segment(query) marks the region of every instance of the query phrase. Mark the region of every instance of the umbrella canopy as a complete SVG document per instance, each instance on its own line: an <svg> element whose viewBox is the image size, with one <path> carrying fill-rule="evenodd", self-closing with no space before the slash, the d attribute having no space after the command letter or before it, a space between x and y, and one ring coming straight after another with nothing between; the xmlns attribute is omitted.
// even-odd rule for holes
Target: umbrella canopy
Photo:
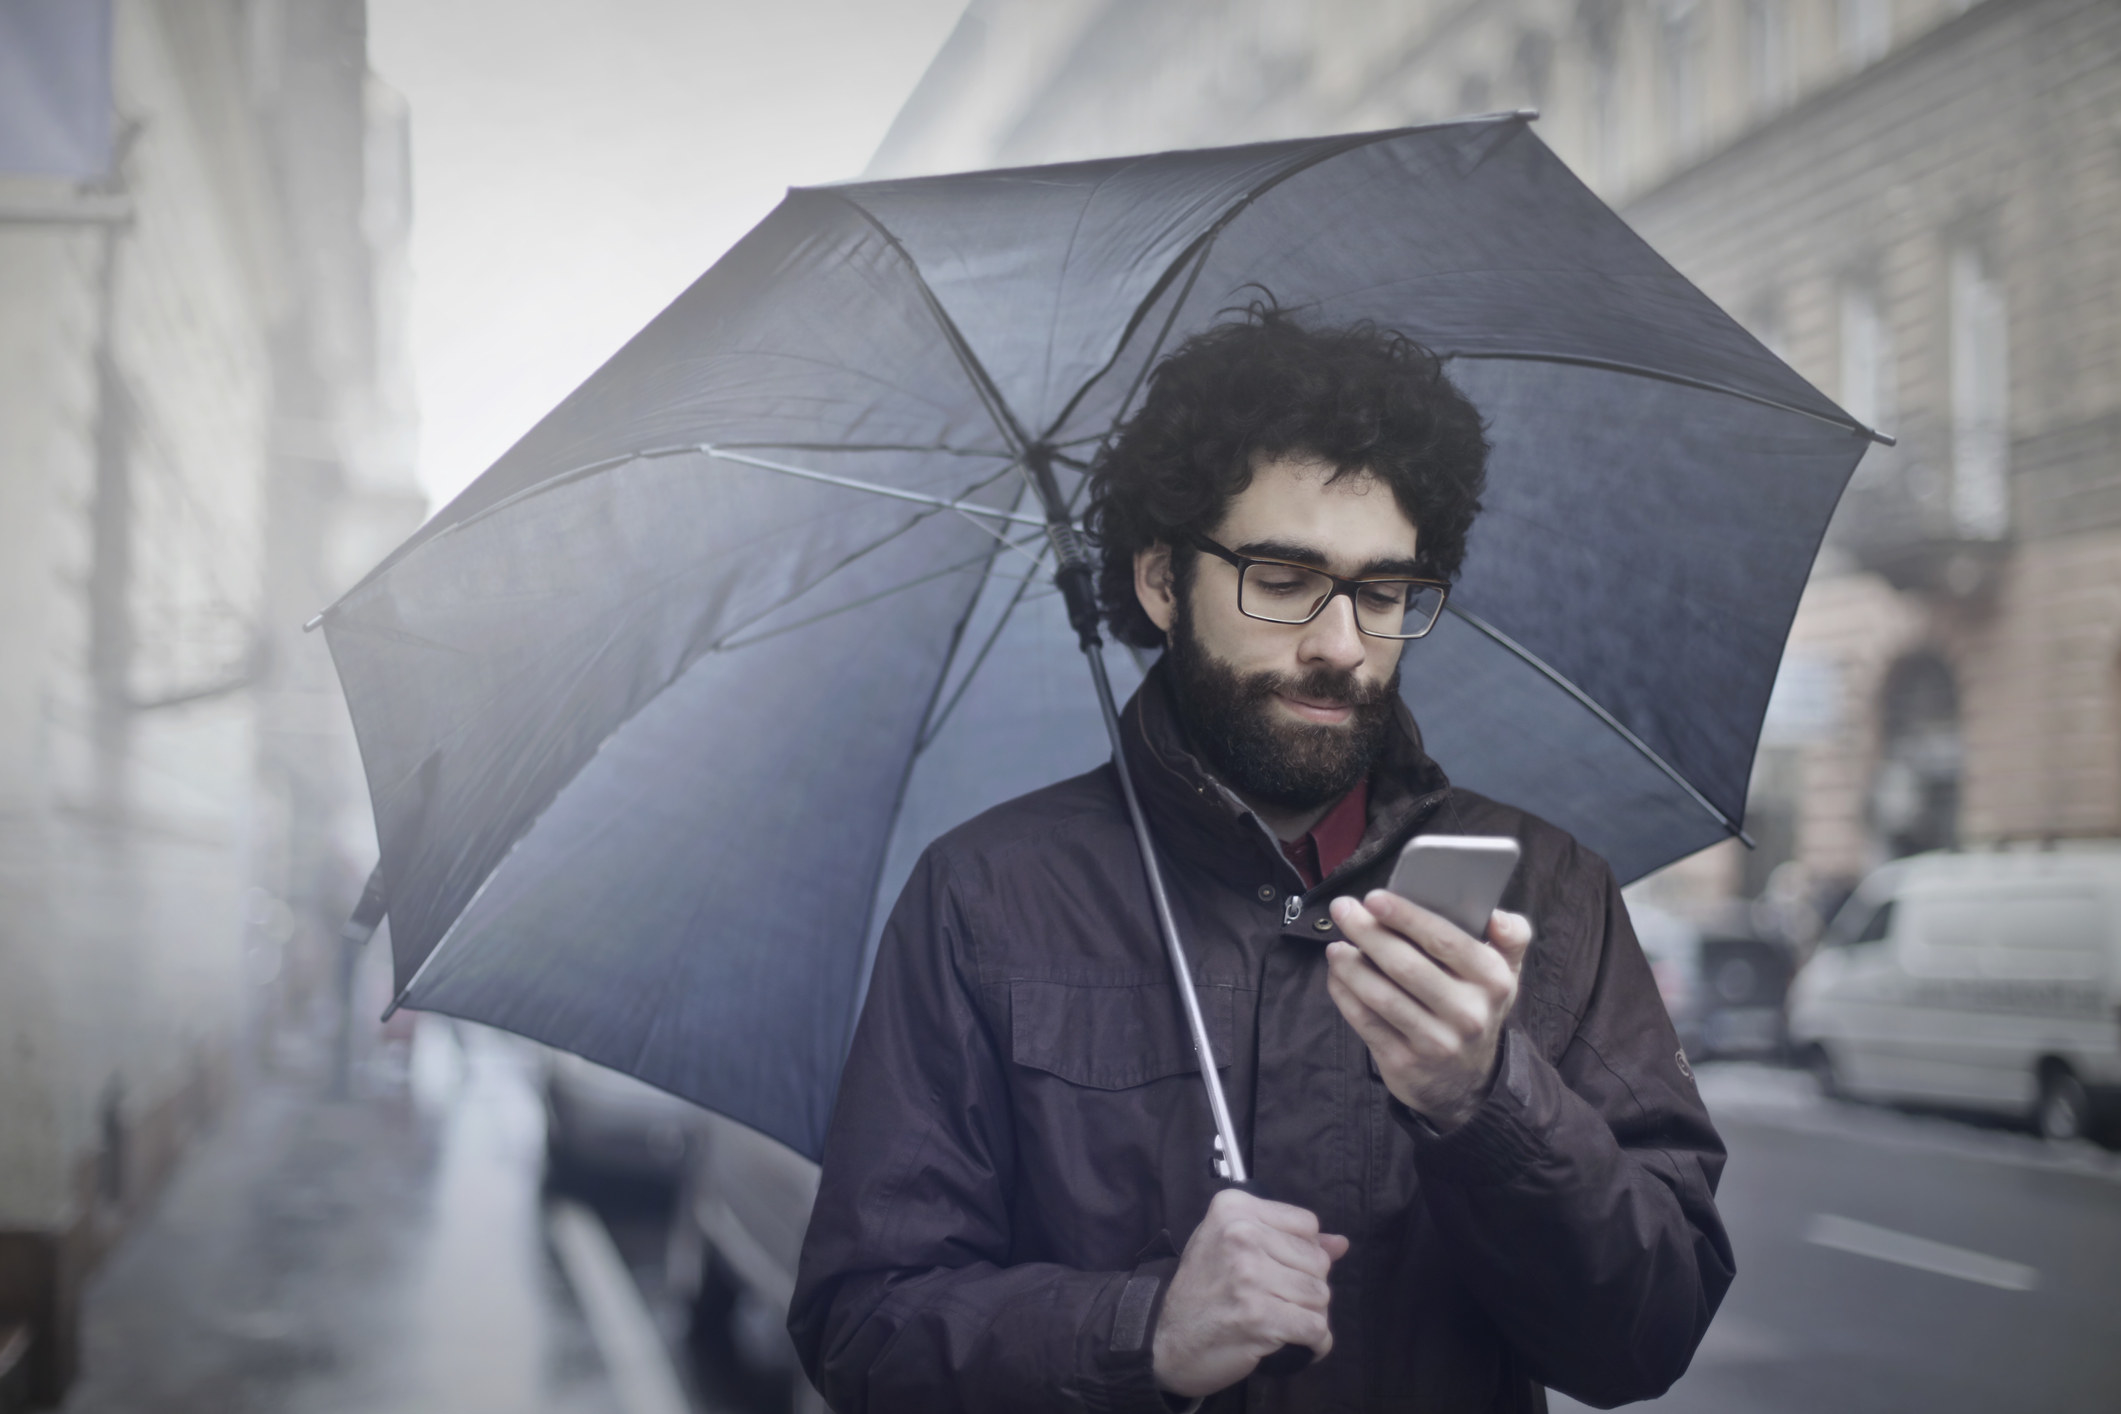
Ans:
<svg viewBox="0 0 2121 1414"><path fill-rule="evenodd" d="M1071 640L1023 464L1050 457L1068 498L1160 355L1266 290L1310 323L1378 322L1435 348L1491 425L1490 483L1450 614L1405 656L1404 689L1434 755L1456 781L1552 819L1633 878L1735 831L1771 682L1818 541L1868 435L1640 242L1515 116L1367 135L794 191L765 221L469 488L323 616L370 778L401 1001L519 1031L639 1076L817 1154L880 921L925 842L984 807L1105 759L1105 733Z"/></svg>

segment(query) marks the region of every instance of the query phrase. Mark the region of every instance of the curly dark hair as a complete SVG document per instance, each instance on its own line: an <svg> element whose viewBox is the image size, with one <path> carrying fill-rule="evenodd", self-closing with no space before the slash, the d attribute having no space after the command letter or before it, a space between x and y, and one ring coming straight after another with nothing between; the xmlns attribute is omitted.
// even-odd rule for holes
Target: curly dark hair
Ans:
<svg viewBox="0 0 2121 1414"><path fill-rule="evenodd" d="M1114 637L1139 648L1158 647L1164 638L1137 601L1133 572L1136 552L1157 542L1172 545L1174 574L1183 593L1197 554L1183 536L1211 529L1253 478L1256 457L1298 454L1324 460L1341 476L1367 471L1383 479L1420 533L1418 560L1423 575L1448 581L1456 578L1485 483L1488 444L1477 408L1448 380L1439 357L1410 338L1365 322L1342 328L1307 329L1269 302L1187 340L1153 371L1145 401L1093 467L1087 525L1101 553L1098 596Z"/></svg>

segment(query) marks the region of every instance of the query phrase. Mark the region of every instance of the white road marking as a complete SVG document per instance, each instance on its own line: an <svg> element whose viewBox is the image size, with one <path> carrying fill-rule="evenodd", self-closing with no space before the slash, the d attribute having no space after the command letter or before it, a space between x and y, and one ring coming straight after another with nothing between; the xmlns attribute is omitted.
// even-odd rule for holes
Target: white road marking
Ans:
<svg viewBox="0 0 2121 1414"><path fill-rule="evenodd" d="M2037 1271L2030 1266L1835 1215L1815 1214L1805 1233L1806 1242L1912 1268L2009 1290L2029 1291L2037 1284Z"/></svg>
<svg viewBox="0 0 2121 1414"><path fill-rule="evenodd" d="M563 1200L552 1207L549 1220L555 1249L576 1292L594 1340L605 1362L622 1414L689 1414L690 1407L653 1319L602 1222L579 1203Z"/></svg>

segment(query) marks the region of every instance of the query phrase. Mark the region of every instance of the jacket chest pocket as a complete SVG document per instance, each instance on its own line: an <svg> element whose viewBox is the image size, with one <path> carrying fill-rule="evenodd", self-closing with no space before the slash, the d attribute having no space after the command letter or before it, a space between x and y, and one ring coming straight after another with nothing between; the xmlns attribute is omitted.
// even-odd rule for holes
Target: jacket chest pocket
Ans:
<svg viewBox="0 0 2121 1414"><path fill-rule="evenodd" d="M1089 984L1018 979L1009 983L1011 1056L1016 1065L1056 1076L1075 1085L1096 1090L1122 1090L1171 1076L1197 1074L1196 1057L1175 989L1166 983ZM1218 1066L1226 1068L1232 1055L1233 997L1227 988L1196 989Z"/></svg>

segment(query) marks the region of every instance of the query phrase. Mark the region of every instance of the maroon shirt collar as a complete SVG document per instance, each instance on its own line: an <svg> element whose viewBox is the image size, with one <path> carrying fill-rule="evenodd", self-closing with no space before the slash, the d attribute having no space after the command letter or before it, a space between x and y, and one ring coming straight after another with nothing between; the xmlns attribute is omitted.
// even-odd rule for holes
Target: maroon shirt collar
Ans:
<svg viewBox="0 0 2121 1414"><path fill-rule="evenodd" d="M1307 889L1315 888L1353 853L1361 841L1367 827L1368 783L1366 778L1357 783L1307 834L1294 841L1281 841L1281 850L1298 871Z"/></svg>

